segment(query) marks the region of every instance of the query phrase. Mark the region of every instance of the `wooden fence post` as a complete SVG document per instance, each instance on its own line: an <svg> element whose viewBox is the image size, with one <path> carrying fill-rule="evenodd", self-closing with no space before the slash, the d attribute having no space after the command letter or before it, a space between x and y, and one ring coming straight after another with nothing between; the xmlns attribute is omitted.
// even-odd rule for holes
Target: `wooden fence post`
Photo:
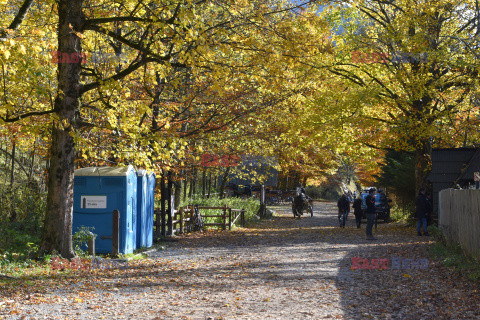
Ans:
<svg viewBox="0 0 480 320"><path fill-rule="evenodd" d="M112 255L117 256L118 256L119 252L119 210L115 209L116 210L113 210L112 239Z"/></svg>
<svg viewBox="0 0 480 320"><path fill-rule="evenodd" d="M182 234L184 233L184 209L182 206L179 210L180 220L180 229L179 233Z"/></svg>
<svg viewBox="0 0 480 320"><path fill-rule="evenodd" d="M223 211L223 230L226 230L227 223L226 218L227 220L227 213L226 215L227 210L227 206L225 205L224 204Z"/></svg>
<svg viewBox="0 0 480 320"><path fill-rule="evenodd" d="M263 185L261 186L260 201L260 207L257 213L257 215L261 218L265 218L266 212L265 194L265 186Z"/></svg>
<svg viewBox="0 0 480 320"><path fill-rule="evenodd" d="M232 209L230 208L228 208L229 214L229 219L228 226L229 230L231 230L232 224Z"/></svg>
<svg viewBox="0 0 480 320"><path fill-rule="evenodd" d="M243 227L245 226L245 209L242 209L240 215L241 213L240 219L242 228Z"/></svg>

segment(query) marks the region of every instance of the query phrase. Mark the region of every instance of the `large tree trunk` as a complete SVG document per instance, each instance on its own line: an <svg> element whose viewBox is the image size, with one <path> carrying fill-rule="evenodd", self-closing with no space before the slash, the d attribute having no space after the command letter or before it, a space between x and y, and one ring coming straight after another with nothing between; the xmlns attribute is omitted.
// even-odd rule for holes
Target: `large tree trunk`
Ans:
<svg viewBox="0 0 480 320"><path fill-rule="evenodd" d="M182 193L182 180L176 180L174 183L174 187L175 203L175 207L177 210L180 206Z"/></svg>
<svg viewBox="0 0 480 320"><path fill-rule="evenodd" d="M428 177L430 173L431 169L431 156L432 148L431 144L430 139L426 138L420 141L417 141L417 147L415 151L415 179L416 183L415 188L417 195L420 189L421 188L429 188Z"/></svg>
<svg viewBox="0 0 480 320"><path fill-rule="evenodd" d="M67 54L71 58L77 55L78 59L71 59L70 63L59 63L57 79L58 83L58 92L55 101L55 110L59 120L53 124L52 133L52 141L48 174L47 210L42 238L42 249L47 252L58 251L64 258L70 258L75 255L72 245L73 188L75 149L74 141L71 134L75 127L75 117L78 111L80 94L79 95L80 84L79 80L81 67L81 40L78 35L82 32L82 0L58 0L58 15L59 19L58 30L58 51Z"/></svg>

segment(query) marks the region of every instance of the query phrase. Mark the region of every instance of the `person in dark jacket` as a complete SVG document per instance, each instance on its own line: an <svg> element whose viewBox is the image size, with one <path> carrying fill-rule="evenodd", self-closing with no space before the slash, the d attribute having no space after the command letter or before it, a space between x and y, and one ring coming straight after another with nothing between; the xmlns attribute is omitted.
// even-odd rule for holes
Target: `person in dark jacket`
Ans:
<svg viewBox="0 0 480 320"><path fill-rule="evenodd" d="M376 240L376 239L373 235L372 231L375 220L376 215L375 210L375 190L376 189L372 188L369 191L369 195L365 198L366 204L366 213L367 219L366 234L367 240Z"/></svg>
<svg viewBox="0 0 480 320"><path fill-rule="evenodd" d="M343 194L339 199L337 202L338 212L338 216L340 227L344 228L345 226L346 221L349 209L350 203L346 194Z"/></svg>
<svg viewBox="0 0 480 320"><path fill-rule="evenodd" d="M351 191L348 191L346 194L347 199L349 202L348 208L347 211L346 220L348 220L348 216L350 212L350 205L353 201L354 199L352 194Z"/></svg>
<svg viewBox="0 0 480 320"><path fill-rule="evenodd" d="M363 214L362 205L362 200L360 196L356 198L355 199L352 206L353 206L356 223L357 228L360 228Z"/></svg>
<svg viewBox="0 0 480 320"><path fill-rule="evenodd" d="M423 224L423 229L425 237L426 236L428 236L427 223L427 215L429 214L430 210L430 204L426 196L425 188L420 188L419 193L415 200L415 204L416 208L415 212L415 216L417 220L417 234L418 236L422 236L421 229Z"/></svg>

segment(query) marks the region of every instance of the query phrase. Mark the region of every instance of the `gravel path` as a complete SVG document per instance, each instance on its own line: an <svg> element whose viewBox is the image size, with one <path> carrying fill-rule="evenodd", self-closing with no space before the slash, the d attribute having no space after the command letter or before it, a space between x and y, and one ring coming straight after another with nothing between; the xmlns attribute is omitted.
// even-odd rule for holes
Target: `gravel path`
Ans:
<svg viewBox="0 0 480 320"><path fill-rule="evenodd" d="M314 217L293 218L288 208L279 209L274 219L257 223L253 226L229 232L208 232L185 235L176 242L168 244L166 250L153 252L150 259L139 262L132 262L120 269L91 271L73 277L63 284L44 292L34 293L26 299L13 298L0 313L6 319L226 319L474 319L480 319L479 296L475 286L459 278L427 255L426 248L432 239L425 237L417 237L413 229L391 224L379 224L376 241L365 241L365 229L355 229L352 217L344 230L337 226L336 208L333 203L318 202L314 206ZM383 269L371 259L390 259L383 265Z"/></svg>

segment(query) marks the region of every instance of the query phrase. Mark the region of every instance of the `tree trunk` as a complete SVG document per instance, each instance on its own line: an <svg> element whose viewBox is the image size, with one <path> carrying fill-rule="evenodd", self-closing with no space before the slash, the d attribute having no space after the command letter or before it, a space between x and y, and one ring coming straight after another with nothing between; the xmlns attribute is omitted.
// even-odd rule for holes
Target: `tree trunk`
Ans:
<svg viewBox="0 0 480 320"><path fill-rule="evenodd" d="M210 169L208 176L208 181L207 194L207 198L210 198L211 197L212 183L212 172Z"/></svg>
<svg viewBox="0 0 480 320"><path fill-rule="evenodd" d="M192 200L193 194L193 190L194 178L193 173L192 171L192 175L189 179L188 183L189 183L188 197L191 201Z"/></svg>
<svg viewBox="0 0 480 320"><path fill-rule="evenodd" d="M190 189L191 194L190 198L192 199L195 198L197 182L197 170L195 167L193 170L193 174L191 180L191 191Z"/></svg>
<svg viewBox="0 0 480 320"><path fill-rule="evenodd" d="M16 144L14 140L12 147L12 158L10 176L10 187L13 191L14 184L14 180L15 176L14 172L15 168L15 162Z"/></svg>
<svg viewBox="0 0 480 320"><path fill-rule="evenodd" d="M37 138L34 143L32 153L31 151L30 162L30 166L28 174L28 180L31 180L32 178L35 165L35 151L37 143Z"/></svg>
<svg viewBox="0 0 480 320"><path fill-rule="evenodd" d="M415 188L417 195L420 189L421 188L429 188L428 177L430 173L431 169L431 154L432 150L431 141L427 138L424 139L417 142L417 147L415 151L415 179L416 183Z"/></svg>
<svg viewBox="0 0 480 320"><path fill-rule="evenodd" d="M225 172L223 175L222 180L222 181L219 192L220 193L220 197L222 200L225 196L225 189L229 173L230 169L230 167L226 167Z"/></svg>
<svg viewBox="0 0 480 320"><path fill-rule="evenodd" d="M168 171L167 175L168 179L167 184L167 196L168 200L167 205L167 236L171 236L173 235L173 231L172 226L173 220L172 211L176 208L171 208L173 207L171 206L175 204L171 202L171 196L174 195L173 190L173 186L172 175L171 171Z"/></svg>
<svg viewBox="0 0 480 320"><path fill-rule="evenodd" d="M167 193L165 181L165 176L164 171L162 171L160 183L161 193L161 207L160 211L161 219L161 236L164 237L166 236L166 204L168 200L167 199Z"/></svg>
<svg viewBox="0 0 480 320"><path fill-rule="evenodd" d="M47 252L58 251L63 257L68 258L75 256L72 245L73 190L75 147L71 132L75 130L75 118L79 108L80 84L79 80L81 68L81 40L77 34L81 33L82 19L82 0L58 0L58 52L67 53L71 58L74 53L78 55L78 61L72 59L71 63L59 63L57 76L58 86L58 92L55 101L55 108L58 119L53 125L52 132L52 142L50 150L50 164L48 172L48 179L47 210L42 238L42 249Z"/></svg>
<svg viewBox="0 0 480 320"><path fill-rule="evenodd" d="M217 175L219 171L215 170L214 174L213 172L213 177L214 177L212 182L213 184L213 189L214 191L218 191L218 175Z"/></svg>
<svg viewBox="0 0 480 320"><path fill-rule="evenodd" d="M182 196L184 204L186 202L187 194L187 189L188 181L186 175L186 170L185 172L185 177L182 181L183 187L183 194Z"/></svg>
<svg viewBox="0 0 480 320"><path fill-rule="evenodd" d="M203 169L202 182L202 198L205 198L206 196L206 168Z"/></svg>
<svg viewBox="0 0 480 320"><path fill-rule="evenodd" d="M175 204L175 208L179 209L178 208L180 207L182 188L182 180L178 180L174 181L174 186Z"/></svg>
<svg viewBox="0 0 480 320"><path fill-rule="evenodd" d="M10 187L9 192L11 203L10 214L10 221L14 223L17 219L16 209L15 202L15 193L14 189L15 177L15 161L16 145L15 141L13 141L12 150L12 160L11 164L10 181Z"/></svg>

